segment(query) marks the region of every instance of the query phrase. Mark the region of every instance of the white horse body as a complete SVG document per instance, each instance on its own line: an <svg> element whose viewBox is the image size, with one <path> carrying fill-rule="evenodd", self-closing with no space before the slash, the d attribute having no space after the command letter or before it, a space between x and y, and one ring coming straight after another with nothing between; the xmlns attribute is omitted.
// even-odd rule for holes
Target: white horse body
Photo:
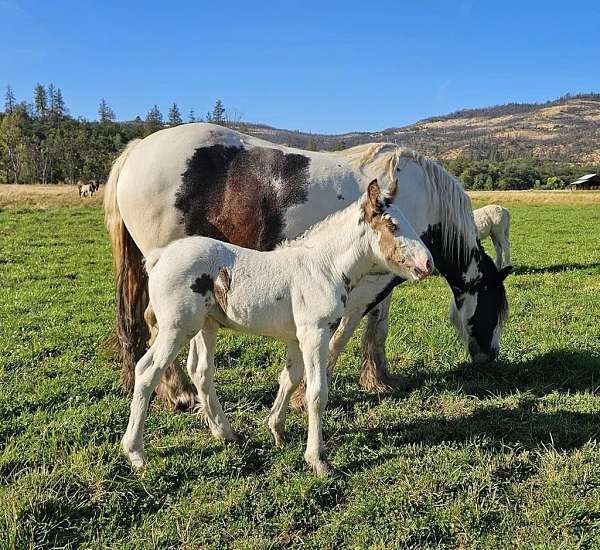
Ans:
<svg viewBox="0 0 600 550"><path fill-rule="evenodd" d="M353 290L367 274L374 271L389 271L406 279L420 280L433 270L432 256L399 210L386 204L374 180L364 197L340 212L332 215L299 239L269 252L251 250L205 237L189 237L175 241L165 248L150 253L148 259L150 304L154 311L159 329L157 339L136 367L136 378L129 425L122 444L135 467L143 464L143 426L148 400L164 370L186 341L198 335L196 345L192 345L188 362L189 373L198 388L200 400L213 434L228 440L237 440L223 412L214 389L214 340L219 326L247 333L276 337L288 343L288 358L302 354L304 368L298 363L290 375L288 368L280 380L281 385L269 423L276 441L281 441L287 403L304 372L307 384L307 406L309 413L309 437L305 458L318 474L325 474L329 469L322 456L321 416L327 401L326 359L331 337L340 323Z"/></svg>
<svg viewBox="0 0 600 550"><path fill-rule="evenodd" d="M506 275L497 273L479 245L469 198L456 180L435 163L412 151L390 144L369 144L338 152L311 152L275 144L216 125L199 123L182 125L157 132L146 138L130 144L114 165L107 186L105 205L117 266L117 296L119 333L124 350L138 349L146 344L138 318L144 309L143 271L130 265L136 244L143 256L184 236L201 235L259 250L271 250L282 240L295 238L309 227L358 199L372 179L377 178L383 190L397 183L397 192L393 201L432 252L435 264L451 286L455 303L467 305L453 317L474 359L491 360L498 354L500 327L506 302L502 280ZM382 388L388 383L384 347L387 330L388 295L400 279L382 271L365 277L349 299L337 336L341 348L363 316L369 312L364 344L364 371L371 370L374 382L366 385L371 388ZM193 390L173 396L166 381L157 391L175 404L193 405ZM133 370L132 352L125 351L124 380ZM185 380L180 371L174 370L173 378ZM493 293L489 298L478 300L480 293ZM122 245L128 239L133 239L134 243Z"/></svg>
<svg viewBox="0 0 600 550"><path fill-rule="evenodd" d="M510 221L510 214L507 209L499 205L488 205L473 211L475 222L480 240L490 237L495 248L496 256L496 264L498 269L511 264L510 255L510 243L509 239Z"/></svg>

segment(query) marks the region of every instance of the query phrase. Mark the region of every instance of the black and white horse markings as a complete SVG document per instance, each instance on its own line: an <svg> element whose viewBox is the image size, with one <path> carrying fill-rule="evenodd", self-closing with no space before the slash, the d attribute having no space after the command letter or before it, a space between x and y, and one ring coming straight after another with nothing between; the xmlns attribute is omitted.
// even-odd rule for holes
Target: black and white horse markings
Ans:
<svg viewBox="0 0 600 550"><path fill-rule="evenodd" d="M197 123L162 130L142 140L131 142L113 165L105 193L106 220L112 242L117 276L117 331L123 358L123 381L131 391L134 365L146 350L150 333L143 317L148 301L143 256L184 236L203 235L257 250L269 250L285 239L293 239L330 214L346 207L363 193L368 182L377 178L384 189L398 185L393 201L429 247L438 271L445 277L453 292L450 316L475 362L492 360L498 355L502 325L508 311L503 281L510 269L498 270L479 242L469 199L459 182L434 162L413 151L390 144L367 144L339 152L312 152L281 146L216 125ZM349 295L347 308L330 343L331 365L361 318L369 314L364 336L362 384L369 389L381 389L395 382L388 374L384 349L387 330L390 292L403 280L385 273L365 277ZM175 407L190 408L195 404L194 389L178 367L169 367L156 393Z"/></svg>

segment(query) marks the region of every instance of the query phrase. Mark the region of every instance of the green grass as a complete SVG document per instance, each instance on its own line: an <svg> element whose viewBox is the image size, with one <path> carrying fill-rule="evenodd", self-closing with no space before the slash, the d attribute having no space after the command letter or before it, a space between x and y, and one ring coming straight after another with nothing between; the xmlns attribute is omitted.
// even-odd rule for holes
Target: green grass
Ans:
<svg viewBox="0 0 600 550"><path fill-rule="evenodd" d="M402 288L394 297L388 352L393 370L410 377L410 389L397 394L375 395L362 392L355 383L360 365L359 338L355 337L342 357L333 384L324 426L329 456L338 474L326 480L315 478L302 463L307 420L293 412L288 419L288 441L283 448L273 448L264 421L276 390L277 373L283 362L283 346L273 341L223 334L218 347L218 390L233 425L249 438L243 449L213 440L198 416L167 412L155 404L149 414L146 436L149 465L142 475L132 472L118 446L128 416L128 402L118 383L119 364L102 346L112 327L113 309L111 261L99 207L53 207L45 210L9 208L0 212L0 548L55 547L128 548L178 547L249 548L305 547L438 548L591 548L600 546L600 289L599 205L512 204L514 274L507 282L511 314L498 364L474 369L446 320L450 290L436 277L419 285Z"/></svg>

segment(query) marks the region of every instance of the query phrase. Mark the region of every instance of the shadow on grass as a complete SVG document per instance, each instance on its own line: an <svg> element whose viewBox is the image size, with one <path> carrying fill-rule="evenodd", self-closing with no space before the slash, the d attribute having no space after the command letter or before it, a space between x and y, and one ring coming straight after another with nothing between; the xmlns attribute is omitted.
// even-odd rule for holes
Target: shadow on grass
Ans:
<svg viewBox="0 0 600 550"><path fill-rule="evenodd" d="M600 263L596 262L587 264L577 263L568 263L556 264L544 266L515 265L512 274L519 275L540 274L549 273L553 274L567 271L590 270L600 270Z"/></svg>

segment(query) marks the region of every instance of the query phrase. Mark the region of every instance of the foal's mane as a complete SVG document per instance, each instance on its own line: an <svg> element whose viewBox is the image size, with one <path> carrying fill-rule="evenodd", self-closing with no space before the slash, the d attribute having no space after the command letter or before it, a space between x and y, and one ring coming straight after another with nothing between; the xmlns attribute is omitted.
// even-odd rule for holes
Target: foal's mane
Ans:
<svg viewBox="0 0 600 550"><path fill-rule="evenodd" d="M408 162L414 162L422 169L430 199L438 212L442 228L443 248L450 258L468 262L471 251L477 244L477 232L473 217L471 202L459 181L436 162L410 149L390 143L370 143L356 146L336 153L346 158L351 164L370 177L378 177L389 188L397 177L396 170L403 167Z"/></svg>
<svg viewBox="0 0 600 550"><path fill-rule="evenodd" d="M312 240L319 237L326 231L330 231L330 233L327 237L331 240L335 236L331 234L331 227L337 227L340 220L351 214L356 210L361 209L364 203L362 199L357 200L341 210L331 213L322 220L314 224L292 240L285 240L278 244L276 249L296 247L304 246Z"/></svg>

